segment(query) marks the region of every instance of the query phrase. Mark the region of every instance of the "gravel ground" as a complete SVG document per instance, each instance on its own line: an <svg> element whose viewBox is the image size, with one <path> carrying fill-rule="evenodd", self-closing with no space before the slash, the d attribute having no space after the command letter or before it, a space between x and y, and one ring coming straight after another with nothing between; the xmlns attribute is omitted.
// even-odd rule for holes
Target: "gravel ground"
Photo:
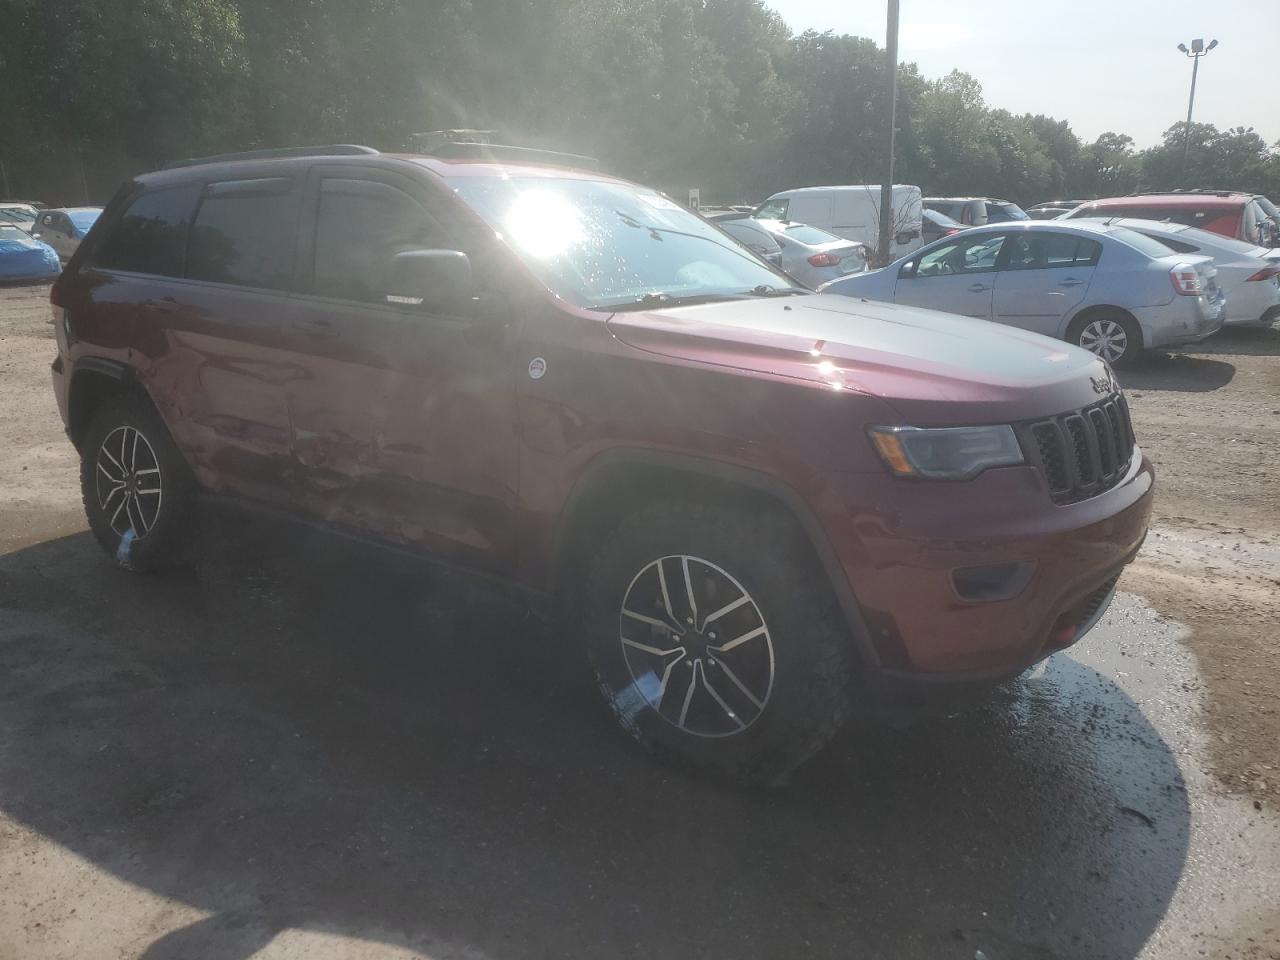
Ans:
<svg viewBox="0 0 1280 960"><path fill-rule="evenodd" d="M375 958L645 957L1087 958L1280 958L1280 682L1273 625L1280 622L1280 486L1280 331L1225 332L1192 353L1155 357L1124 376L1140 440L1160 470L1156 524L1112 611L1086 640L977 707L906 730L851 730L781 793L740 792L674 775L633 752L605 715L578 659L507 601L324 541L278 537L248 524L206 524L200 561L185 573L145 579L115 571L84 532L73 453L63 437L46 376L52 353L44 287L0 289L0 661L0 960Z"/></svg>

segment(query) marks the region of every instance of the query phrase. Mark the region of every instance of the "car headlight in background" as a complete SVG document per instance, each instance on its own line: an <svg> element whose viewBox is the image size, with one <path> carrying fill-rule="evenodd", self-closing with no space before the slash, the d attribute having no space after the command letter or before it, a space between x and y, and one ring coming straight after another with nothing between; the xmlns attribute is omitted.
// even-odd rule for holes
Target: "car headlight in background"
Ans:
<svg viewBox="0 0 1280 960"><path fill-rule="evenodd" d="M870 428L870 437L879 455L894 473L901 476L935 479L968 479L991 467L1022 464L1024 458L1013 428L1007 425L945 428L926 428L879 426Z"/></svg>

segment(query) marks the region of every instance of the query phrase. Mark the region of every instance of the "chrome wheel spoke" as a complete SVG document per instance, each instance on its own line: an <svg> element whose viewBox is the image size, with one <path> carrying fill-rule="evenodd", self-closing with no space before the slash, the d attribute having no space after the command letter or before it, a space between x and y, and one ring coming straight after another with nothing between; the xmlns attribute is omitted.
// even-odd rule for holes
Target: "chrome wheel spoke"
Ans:
<svg viewBox="0 0 1280 960"><path fill-rule="evenodd" d="M130 426L120 426L110 432L99 448L96 464L96 474L99 506L113 532L123 537L131 528L136 538L145 537L156 524L163 501L163 478L158 459L150 443L140 430ZM148 479L145 486L141 480L144 476Z"/></svg>
<svg viewBox="0 0 1280 960"><path fill-rule="evenodd" d="M625 636L621 638L621 642L626 646L636 649L654 656L662 657L677 652L683 652L683 648L677 646L672 648L664 649L656 647L636 641L630 639Z"/></svg>
<svg viewBox="0 0 1280 960"><path fill-rule="evenodd" d="M689 557L682 555L681 560L684 581L687 593L687 600L690 612L691 623L696 623L698 616L698 611L689 568Z"/></svg>
<svg viewBox="0 0 1280 960"><path fill-rule="evenodd" d="M767 628L763 625L739 636L719 646L710 647L710 649L723 653L730 651L758 637L767 635Z"/></svg>
<svg viewBox="0 0 1280 960"><path fill-rule="evenodd" d="M764 704L748 688L731 668L725 660L721 659L716 661L716 665L737 688L752 704L758 710L763 710Z"/></svg>
<svg viewBox="0 0 1280 960"><path fill-rule="evenodd" d="M689 684L684 698L679 716L678 725L682 727L685 726L688 714L697 686L698 675L701 669L701 661L693 661L692 666Z"/></svg>
<svg viewBox="0 0 1280 960"><path fill-rule="evenodd" d="M715 689L706 673L705 669L701 669L702 681L703 686L725 713L727 717L733 721L741 730L746 725L738 715Z"/></svg>
<svg viewBox="0 0 1280 960"><path fill-rule="evenodd" d="M735 735L753 724L767 709L774 682L775 663L772 639L759 607L743 585L720 566L689 554L656 558L637 573L626 590L619 612L620 647L633 681L661 720L692 736L718 738ZM680 574L673 578L668 575L678 563Z"/></svg>

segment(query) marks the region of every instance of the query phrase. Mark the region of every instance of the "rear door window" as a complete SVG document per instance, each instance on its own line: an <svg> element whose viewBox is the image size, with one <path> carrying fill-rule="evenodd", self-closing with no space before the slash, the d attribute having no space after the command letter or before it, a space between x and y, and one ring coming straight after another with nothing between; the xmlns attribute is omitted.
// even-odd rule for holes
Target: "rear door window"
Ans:
<svg viewBox="0 0 1280 960"><path fill-rule="evenodd" d="M1029 232L1012 235L1007 244L1007 259L1003 268L1008 270L1047 269L1092 266L1096 265L1101 255L1102 245L1097 241L1067 234Z"/></svg>
<svg viewBox="0 0 1280 960"><path fill-rule="evenodd" d="M95 266L109 269L172 277L182 276L183 258L192 213L200 192L198 183L149 191L134 199L121 218L112 226L99 245L93 262Z"/></svg>
<svg viewBox="0 0 1280 960"><path fill-rule="evenodd" d="M420 249L452 249L456 247L445 228L411 194L385 183L358 179L326 178L321 180L317 211L314 256L314 291L317 295L365 302L385 304L392 259L396 253Z"/></svg>
<svg viewBox="0 0 1280 960"><path fill-rule="evenodd" d="M293 243L295 232L290 178L267 178L263 179L211 183L205 189L192 227L185 274L190 279L268 289L288 289L292 284L294 255Z"/></svg>

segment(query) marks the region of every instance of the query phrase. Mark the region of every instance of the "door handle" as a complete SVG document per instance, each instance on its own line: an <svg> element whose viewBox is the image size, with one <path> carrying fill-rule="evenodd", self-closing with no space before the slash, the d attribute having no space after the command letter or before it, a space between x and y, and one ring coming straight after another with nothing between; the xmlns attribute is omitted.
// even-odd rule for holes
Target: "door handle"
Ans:
<svg viewBox="0 0 1280 960"><path fill-rule="evenodd" d="M982 283L973 283L967 289L971 292L984 292L990 288L987 285Z"/></svg>
<svg viewBox="0 0 1280 960"><path fill-rule="evenodd" d="M1068 278L1059 282L1059 285L1068 287L1080 285L1085 281L1075 278Z"/></svg>

